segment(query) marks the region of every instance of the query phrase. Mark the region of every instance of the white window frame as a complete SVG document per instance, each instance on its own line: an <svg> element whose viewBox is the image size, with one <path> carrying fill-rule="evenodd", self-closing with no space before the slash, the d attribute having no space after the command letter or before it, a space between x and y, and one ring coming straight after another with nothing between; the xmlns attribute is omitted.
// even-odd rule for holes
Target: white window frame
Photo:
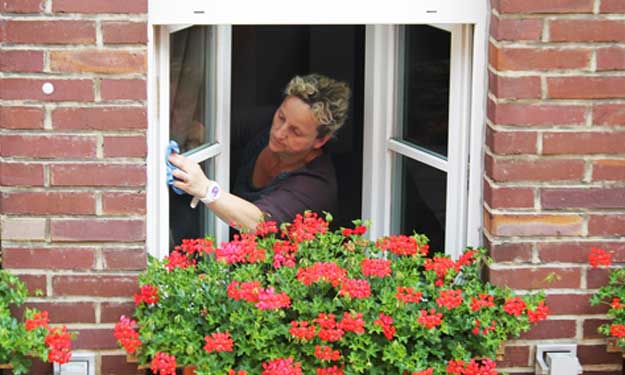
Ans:
<svg viewBox="0 0 625 375"><path fill-rule="evenodd" d="M449 155L447 162L433 161L441 168L446 168L448 180L447 208L458 207L458 215L447 215L446 245L448 254L456 257L466 244L481 245L482 210L481 183L486 99L488 3L484 0L470 0L370 1L362 2L318 0L315 7L305 6L306 12L301 11L304 4L275 0L256 2L237 0L189 0L178 2L167 0L151 0L149 4L148 27L148 131L147 235L146 244L149 254L161 258L168 254L169 204L165 175L164 154L169 138L169 34L192 25L214 25L218 31L217 56L217 144L204 150L216 159L216 179L227 190L229 178L229 141L231 28L232 24L366 24L364 137L363 144L363 218L372 218L371 237L389 233L391 222L390 212L391 196L392 159L394 152L422 158L392 139L397 110L396 79L397 24L428 24L451 30L459 30L452 39L452 52L462 57L462 64L452 62L450 82ZM217 232L217 242L227 239L228 229L226 223L220 223ZM460 116L468 111L470 116Z"/></svg>

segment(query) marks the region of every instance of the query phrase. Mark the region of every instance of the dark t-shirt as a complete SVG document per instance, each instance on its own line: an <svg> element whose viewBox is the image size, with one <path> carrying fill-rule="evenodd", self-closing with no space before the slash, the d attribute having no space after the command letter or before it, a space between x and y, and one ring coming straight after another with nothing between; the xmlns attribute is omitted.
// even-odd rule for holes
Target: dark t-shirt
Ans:
<svg viewBox="0 0 625 375"><path fill-rule="evenodd" d="M296 214L309 210L320 213L324 211L333 212L336 206L337 192L336 176L332 160L328 154L324 153L299 169L282 173L275 177L265 186L257 189L252 183L254 165L259 154L268 143L268 130L247 145L243 153L242 165L238 172L234 187L233 193L255 204L266 216L266 220L272 220L279 223L292 221Z"/></svg>

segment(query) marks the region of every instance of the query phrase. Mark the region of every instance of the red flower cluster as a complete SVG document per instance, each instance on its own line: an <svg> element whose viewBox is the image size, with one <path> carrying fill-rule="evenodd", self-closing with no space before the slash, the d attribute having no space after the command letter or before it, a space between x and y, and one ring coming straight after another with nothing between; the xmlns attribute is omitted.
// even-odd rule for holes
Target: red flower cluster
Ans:
<svg viewBox="0 0 625 375"><path fill-rule="evenodd" d="M293 365L293 358L281 359L283 358L279 358L266 363L262 363L263 369L262 375L302 375L301 364L298 362Z"/></svg>
<svg viewBox="0 0 625 375"><path fill-rule="evenodd" d="M318 368L316 372L317 375L344 375L344 373L342 369L337 366L331 366L333 367L325 368Z"/></svg>
<svg viewBox="0 0 625 375"><path fill-rule="evenodd" d="M614 337L621 338L625 337L625 325L621 324L612 324L610 327L610 335Z"/></svg>
<svg viewBox="0 0 625 375"><path fill-rule="evenodd" d="M417 319L418 323L428 329L431 329L441 325L443 316L442 313L436 313L435 309L430 309L429 315L426 310L420 310L420 317Z"/></svg>
<svg viewBox="0 0 625 375"><path fill-rule="evenodd" d="M297 214L291 225L287 225L286 232L281 235L288 237L294 242L298 243L311 240L319 233L326 233L328 229L328 222L321 218L315 213L310 211L306 211L303 217L301 214Z"/></svg>
<svg viewBox="0 0 625 375"><path fill-rule="evenodd" d="M448 362L447 371L448 374L457 375L497 375L496 367L496 363L489 359L484 359L482 360L472 360L467 363L461 360L451 360Z"/></svg>
<svg viewBox="0 0 625 375"><path fill-rule="evenodd" d="M351 298L358 299L368 298L371 294L371 290L369 282L367 280L355 279L346 279L342 281L340 290L339 295L343 296L347 296Z"/></svg>
<svg viewBox="0 0 625 375"><path fill-rule="evenodd" d="M63 364L69 362L71 355L71 335L67 331L65 326L61 327L50 328L44 342L48 349L48 361Z"/></svg>
<svg viewBox="0 0 625 375"><path fill-rule="evenodd" d="M433 375L433 368L428 368L424 370L422 370L411 374L414 375Z"/></svg>
<svg viewBox="0 0 625 375"><path fill-rule="evenodd" d="M367 227L363 225L358 225L353 229L345 228L342 230L342 234L347 237L354 235L359 235L357 236L363 235L367 232Z"/></svg>
<svg viewBox="0 0 625 375"><path fill-rule="evenodd" d="M601 265L606 266L611 265L612 261L611 259L612 255L604 250L604 249L592 247L591 252L588 257L590 265L594 268L596 268Z"/></svg>
<svg viewBox="0 0 625 375"><path fill-rule="evenodd" d="M422 292L416 291L410 287L403 287L399 286L395 289L397 290L396 296L395 294L396 299L404 303L404 304L411 303L419 303L422 298Z"/></svg>
<svg viewBox="0 0 625 375"><path fill-rule="evenodd" d="M455 262L451 259L447 257L441 256L437 256L433 258L426 259L424 263L424 267L426 271L434 271L436 275L437 279L435 283L436 286L440 286L444 285L444 280L447 273L450 269L455 269Z"/></svg>
<svg viewBox="0 0 625 375"><path fill-rule="evenodd" d="M33 330L39 327L43 327L47 329L48 327L49 322L48 313L47 311L41 311L43 312L34 313L32 319L27 319L25 322L25 328L28 332L29 331Z"/></svg>
<svg viewBox="0 0 625 375"><path fill-rule="evenodd" d="M391 252L398 255L415 255L413 254L427 255L428 251L428 245L421 247L419 245L414 237L403 235L392 235L394 236L385 237L377 241L376 244L380 249Z"/></svg>
<svg viewBox="0 0 625 375"><path fill-rule="evenodd" d="M138 347L142 344L138 332L133 328L136 326L137 322L126 317L127 316L122 315L119 322L115 324L114 331L114 337L117 339L121 346L123 346L127 353L131 353L135 352Z"/></svg>
<svg viewBox="0 0 625 375"><path fill-rule="evenodd" d="M311 266L298 269L297 275L297 279L305 285L308 286L316 282L323 281L330 282L335 288L347 275L347 271L333 262L317 262Z"/></svg>
<svg viewBox="0 0 625 375"><path fill-rule="evenodd" d="M247 375L247 371L243 370L240 370L236 371L232 369L231 369L227 371L228 375Z"/></svg>
<svg viewBox="0 0 625 375"><path fill-rule="evenodd" d="M274 255L273 260L273 265L275 268L279 268L283 266L290 267L294 267L296 263L295 260L295 255L298 249L298 245L289 241L285 241L277 240L273 246Z"/></svg>
<svg viewBox="0 0 625 375"><path fill-rule="evenodd" d="M439 297L435 300L440 307L444 307L451 310L461 305L463 301L462 292L461 290L443 290L439 292Z"/></svg>
<svg viewBox="0 0 625 375"><path fill-rule="evenodd" d="M518 316L522 314L525 310L526 306L525 302L519 297L513 297L515 298L507 299L504 304L503 308L507 313L514 316Z"/></svg>
<svg viewBox="0 0 625 375"><path fill-rule="evenodd" d="M540 301L535 310L533 310L527 309L527 311L529 322L535 323L540 321L546 319L550 312L548 306L544 305L544 301Z"/></svg>
<svg viewBox="0 0 625 375"><path fill-rule="evenodd" d="M471 332L475 335L479 335L481 331L483 335L489 334L488 333L495 330L496 326L496 324L494 320L492 320L490 326L487 326L481 330L480 329L481 324L479 320L475 320L474 322L474 326L475 326Z"/></svg>
<svg viewBox="0 0 625 375"><path fill-rule="evenodd" d="M384 313L380 313L379 315L379 319L375 320L374 323L382 328L384 336L389 340L392 340L394 336L396 329L392 324L394 320L391 316L385 315Z"/></svg>
<svg viewBox="0 0 625 375"><path fill-rule="evenodd" d="M234 344L229 332L222 333L220 332L215 332L209 336L205 336L205 344L203 349L208 352L232 352Z"/></svg>
<svg viewBox="0 0 625 375"><path fill-rule="evenodd" d="M323 361L336 361L340 360L340 352L328 346L322 346L316 345L315 348L315 356Z"/></svg>
<svg viewBox="0 0 625 375"><path fill-rule="evenodd" d="M471 303L470 307L472 311L477 311L483 308L488 307L493 307L495 306L494 302L494 298L492 295L484 294L479 294L479 299L473 297Z"/></svg>
<svg viewBox="0 0 625 375"><path fill-rule="evenodd" d="M255 303L259 300L258 296L258 292L261 286L259 281L244 282L232 281L227 288L227 296L236 300L242 300Z"/></svg>
<svg viewBox="0 0 625 375"><path fill-rule="evenodd" d="M346 332L351 332L355 333L360 334L364 333L365 322L363 319L363 313L355 313L354 317L352 313L345 312L341 321L338 325L339 328Z"/></svg>
<svg viewBox="0 0 625 375"><path fill-rule="evenodd" d="M614 297L610 305L612 309L621 309L625 308L625 304L622 304L619 297Z"/></svg>
<svg viewBox="0 0 625 375"><path fill-rule="evenodd" d="M189 256L196 254L200 255L203 254L209 254L215 251L212 241L208 239L198 238L200 239L183 239L182 244L174 247L174 250L180 252L187 254Z"/></svg>
<svg viewBox="0 0 625 375"><path fill-rule="evenodd" d="M363 259L361 263L361 270L364 276L374 276L382 278L391 274L391 261L383 259Z"/></svg>
<svg viewBox="0 0 625 375"><path fill-rule="evenodd" d="M175 375L176 365L176 357L172 355L169 355L163 352L157 352L154 356L151 363L151 368L152 372L158 375Z"/></svg>
<svg viewBox="0 0 625 375"><path fill-rule="evenodd" d="M476 250L471 250L464 252L456 262L454 267L457 273L458 272L460 271L461 267L465 266L470 265L474 262L474 257L477 252Z"/></svg>
<svg viewBox="0 0 625 375"><path fill-rule="evenodd" d="M339 341L344 335L344 330L340 328L338 324L335 319L335 315L331 314L319 313L318 318L314 320L320 327L318 334L319 337L322 341L331 342Z"/></svg>
<svg viewBox="0 0 625 375"><path fill-rule="evenodd" d="M166 268L171 272L175 268L185 268L189 267L194 264L195 264L195 260L192 261L188 256L178 251L173 251L165 259Z"/></svg>
<svg viewBox="0 0 625 375"><path fill-rule="evenodd" d="M263 237L269 234L276 233L278 233L277 223L274 221L264 221L259 223L256 227L255 235Z"/></svg>
<svg viewBox="0 0 625 375"><path fill-rule="evenodd" d="M310 324L306 321L291 321L291 327L289 330L290 334L295 337L306 341L310 340L315 336L316 332L316 327Z"/></svg>
<svg viewBox="0 0 625 375"><path fill-rule="evenodd" d="M276 309L285 308L289 307L291 303L291 299L285 292L279 293L275 293L273 288L262 288L258 290L258 301L255 306L261 310L269 310Z"/></svg>
<svg viewBox="0 0 625 375"><path fill-rule="evenodd" d="M139 294L134 295L135 306L139 306L143 302L149 305L155 304L159 301L159 297L157 288L152 285L147 284L141 287Z"/></svg>
<svg viewBox="0 0 625 375"><path fill-rule="evenodd" d="M229 264L236 263L255 263L259 261L263 261L265 258L265 252L263 248L258 248L253 234L245 233L241 235L235 235L232 241L222 243L222 246L215 251L216 259L224 261Z"/></svg>

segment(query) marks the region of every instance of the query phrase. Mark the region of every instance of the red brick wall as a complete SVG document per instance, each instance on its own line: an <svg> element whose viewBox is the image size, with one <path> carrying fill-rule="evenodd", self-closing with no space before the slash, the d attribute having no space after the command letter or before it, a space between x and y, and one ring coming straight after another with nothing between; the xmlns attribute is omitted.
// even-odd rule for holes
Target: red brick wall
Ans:
<svg viewBox="0 0 625 375"><path fill-rule="evenodd" d="M605 308L589 306L588 297L606 281L606 272L590 269L585 265L591 246L599 246L615 251L616 261L625 262L625 185L625 0L493 0L489 49L489 88L484 187L485 234L495 260L490 275L492 281L518 289L545 289L553 315L530 333L508 345L506 361L502 365L516 372L533 373L535 344L541 340L569 340L578 342L578 353L586 374L621 374L621 356L605 352L605 340L595 331L604 318Z"/></svg>
<svg viewBox="0 0 625 375"><path fill-rule="evenodd" d="M112 336L112 328L119 315L131 311L137 273L145 267L146 101L146 76L147 0L2 0L0 4L0 129L0 205L3 267L21 276L31 289L40 288L45 295L30 299L28 305L48 310L53 323L64 323L79 334L74 348L97 351L102 374L136 373L136 366L127 365ZM54 93L47 95L41 89L47 81L54 85ZM45 369L40 368L35 372L46 373Z"/></svg>

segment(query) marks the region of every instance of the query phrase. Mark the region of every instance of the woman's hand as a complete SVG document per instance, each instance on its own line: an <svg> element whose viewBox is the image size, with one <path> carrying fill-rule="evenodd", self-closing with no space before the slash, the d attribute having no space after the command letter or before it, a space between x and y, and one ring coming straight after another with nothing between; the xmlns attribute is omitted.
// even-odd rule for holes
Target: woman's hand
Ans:
<svg viewBox="0 0 625 375"><path fill-rule="evenodd" d="M195 197L202 198L206 195L209 183L209 179L205 175L198 163L194 162L188 158L181 155L172 153L169 157L169 161L179 169L172 171L172 174L175 179L173 185L183 190L187 193Z"/></svg>

